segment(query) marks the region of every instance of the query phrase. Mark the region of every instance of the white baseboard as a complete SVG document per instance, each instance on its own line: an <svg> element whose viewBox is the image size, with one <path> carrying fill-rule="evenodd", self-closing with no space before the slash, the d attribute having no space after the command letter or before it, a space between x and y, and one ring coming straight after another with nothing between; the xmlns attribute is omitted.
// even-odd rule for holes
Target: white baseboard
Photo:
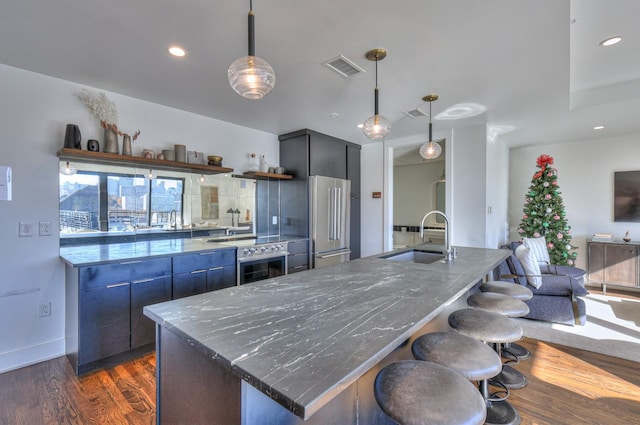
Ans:
<svg viewBox="0 0 640 425"><path fill-rule="evenodd" d="M0 373L6 372L59 357L65 354L65 342L63 337L55 340L9 352L0 353Z"/></svg>

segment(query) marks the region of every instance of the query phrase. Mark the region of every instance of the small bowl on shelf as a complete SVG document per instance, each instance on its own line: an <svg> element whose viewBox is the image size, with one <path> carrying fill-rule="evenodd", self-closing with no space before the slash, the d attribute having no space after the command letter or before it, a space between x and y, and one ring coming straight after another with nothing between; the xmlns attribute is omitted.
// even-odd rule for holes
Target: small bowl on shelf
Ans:
<svg viewBox="0 0 640 425"><path fill-rule="evenodd" d="M213 166L221 166L222 164L223 157L215 155L211 155L207 157L208 161L208 165Z"/></svg>

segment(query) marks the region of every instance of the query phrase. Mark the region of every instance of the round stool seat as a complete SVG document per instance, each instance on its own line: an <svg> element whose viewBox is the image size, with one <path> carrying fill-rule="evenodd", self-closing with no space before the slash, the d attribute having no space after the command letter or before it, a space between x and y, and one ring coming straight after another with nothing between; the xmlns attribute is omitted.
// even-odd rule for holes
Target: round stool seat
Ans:
<svg viewBox="0 0 640 425"><path fill-rule="evenodd" d="M484 292L472 295L467 298L467 304L472 308L498 313L510 317L523 317L530 313L528 305L521 300L508 295L490 292Z"/></svg>
<svg viewBox="0 0 640 425"><path fill-rule="evenodd" d="M449 325L457 332L478 340L491 343L506 343L516 341L521 339L523 335L522 329L519 325L502 314L478 309L469 308L455 311L449 315L448 320Z"/></svg>
<svg viewBox="0 0 640 425"><path fill-rule="evenodd" d="M527 300L532 299L533 295L532 291L528 288L522 285L511 282L501 281L486 281L480 287L481 292L487 292L498 293L511 296L518 299L523 300Z"/></svg>
<svg viewBox="0 0 640 425"><path fill-rule="evenodd" d="M374 385L374 392L376 400L383 411L390 417L402 425L419 425L428 424L432 425L483 424L486 417L486 410L485 403L480 393L473 384L456 372L434 363L414 360L406 360L390 364L382 369L377 375Z"/></svg>
<svg viewBox="0 0 640 425"><path fill-rule="evenodd" d="M437 332L423 335L415 340L412 346L413 355L418 360L429 361L446 367L459 373L469 380L478 381L489 379L499 374L502 369L502 363L496 352L490 347L480 341L464 335L448 332Z"/></svg>

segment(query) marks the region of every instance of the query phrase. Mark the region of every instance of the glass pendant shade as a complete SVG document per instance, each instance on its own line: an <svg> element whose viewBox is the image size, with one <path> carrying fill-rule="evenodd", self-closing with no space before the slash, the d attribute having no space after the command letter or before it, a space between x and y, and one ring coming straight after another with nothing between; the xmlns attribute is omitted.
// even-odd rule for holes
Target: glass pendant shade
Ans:
<svg viewBox="0 0 640 425"><path fill-rule="evenodd" d="M60 174L67 175L74 175L77 173L77 169L70 166L70 163L67 161L65 165L60 167Z"/></svg>
<svg viewBox="0 0 640 425"><path fill-rule="evenodd" d="M426 159L434 159L440 156L442 149L441 145L436 142L430 141L420 146L419 152L422 157Z"/></svg>
<svg viewBox="0 0 640 425"><path fill-rule="evenodd" d="M381 115L373 115L367 119L364 123L363 128L363 132L368 138L373 139L381 139L390 133L391 127L390 123L387 118Z"/></svg>
<svg viewBox="0 0 640 425"><path fill-rule="evenodd" d="M275 72L268 62L256 56L245 56L239 58L231 64L228 70L228 79L231 86L236 92L245 98L255 100L263 98L266 95L274 88L276 81Z"/></svg>

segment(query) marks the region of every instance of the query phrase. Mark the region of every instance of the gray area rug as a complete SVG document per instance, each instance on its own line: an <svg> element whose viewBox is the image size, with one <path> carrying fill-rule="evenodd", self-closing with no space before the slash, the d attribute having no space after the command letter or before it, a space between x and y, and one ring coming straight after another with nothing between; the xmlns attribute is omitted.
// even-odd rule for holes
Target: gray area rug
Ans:
<svg viewBox="0 0 640 425"><path fill-rule="evenodd" d="M585 350L633 361L640 363L640 300L628 299L598 294L591 294L583 298L586 304L587 322L585 326L572 326L525 319L515 319L521 324L525 336L534 339Z"/></svg>

